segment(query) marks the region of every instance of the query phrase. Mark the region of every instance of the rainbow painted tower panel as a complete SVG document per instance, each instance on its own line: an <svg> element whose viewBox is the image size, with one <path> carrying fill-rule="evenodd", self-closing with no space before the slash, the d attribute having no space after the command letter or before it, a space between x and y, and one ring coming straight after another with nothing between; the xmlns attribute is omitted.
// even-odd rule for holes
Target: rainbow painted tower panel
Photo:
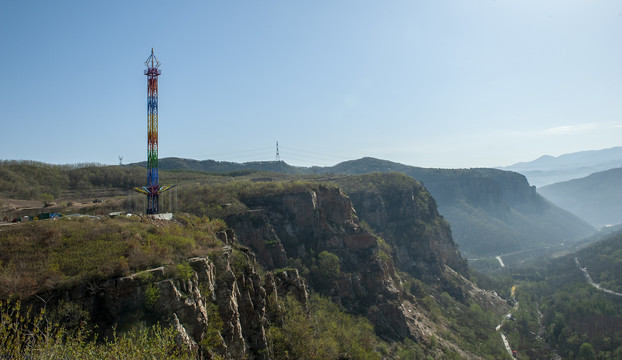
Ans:
<svg viewBox="0 0 622 360"><path fill-rule="evenodd" d="M146 191L147 189L147 214L159 214L159 197L160 189L159 185L158 130L158 76L162 73L159 69L160 63L153 53L153 48L151 54L145 62L147 69L143 72L147 77L147 117L148 133L147 140L148 148L147 161L148 175Z"/></svg>
<svg viewBox="0 0 622 360"><path fill-rule="evenodd" d="M147 68L144 73L147 77L147 125L148 129L147 134L147 186L138 187L134 187L133 190L147 195L147 201L146 214L159 214L159 195L176 186L175 185L163 186L159 186L159 175L158 136L158 76L162 73L159 69L160 63L156 57L152 48L151 54L145 62Z"/></svg>

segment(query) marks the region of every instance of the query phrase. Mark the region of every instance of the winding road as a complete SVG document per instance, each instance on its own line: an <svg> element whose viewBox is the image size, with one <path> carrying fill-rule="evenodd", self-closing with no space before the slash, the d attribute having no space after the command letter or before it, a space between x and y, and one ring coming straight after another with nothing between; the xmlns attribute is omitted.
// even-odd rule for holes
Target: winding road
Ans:
<svg viewBox="0 0 622 360"><path fill-rule="evenodd" d="M503 324L506 320L511 318L513 312L509 312L511 313L506 314L499 325L497 325L496 329L499 333L500 334L506 350L511 358L513 358L512 348L511 347L508 341L506 335L501 332L501 328ZM513 306L512 311L516 311L518 308L518 303L515 298L515 292L516 286L513 286L511 290L511 297L514 299L515 303L514 308ZM496 258L501 262L499 263L503 264L499 256Z"/></svg>
<svg viewBox="0 0 622 360"><path fill-rule="evenodd" d="M577 266L584 274L589 284L593 286L595 288L606 293L611 294L617 296L622 296L622 293L618 292L608 289L602 287L599 283L595 283L590 275L587 270L587 268L581 267L578 258L575 257L575 262Z"/></svg>

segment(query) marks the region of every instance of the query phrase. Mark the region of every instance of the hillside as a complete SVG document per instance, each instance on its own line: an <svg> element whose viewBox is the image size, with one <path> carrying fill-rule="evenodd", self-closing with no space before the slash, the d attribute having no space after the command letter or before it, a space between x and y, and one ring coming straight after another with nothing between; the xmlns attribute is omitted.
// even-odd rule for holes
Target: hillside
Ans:
<svg viewBox="0 0 622 360"><path fill-rule="evenodd" d="M600 227L622 223L622 192L620 185L622 182L622 168L617 168L592 174L583 178L571 180L550 185L538 189L538 193L545 197L559 206L564 208L588 222L595 227Z"/></svg>
<svg viewBox="0 0 622 360"><path fill-rule="evenodd" d="M141 183L145 178L145 171L138 167L104 166L89 164L72 166L68 165L55 165L26 161L0 161L0 196L7 199L38 200L45 198L71 197L73 192L83 192L95 188L107 188L128 189Z"/></svg>
<svg viewBox="0 0 622 360"><path fill-rule="evenodd" d="M561 155L556 157L546 155L532 161L519 163L509 166L499 168L504 170L513 171L520 173L526 176L530 184L540 187L556 183L584 177L594 173L616 168L622 167L622 147L615 147L613 148L579 152Z"/></svg>
<svg viewBox="0 0 622 360"><path fill-rule="evenodd" d="M452 239L448 224L442 219L430 194L417 181L400 174L380 174L337 177L357 200L352 201L338 185L315 180L301 181L287 176L269 178L264 174L241 176L203 176L199 182L188 182L179 190L180 210L190 213L168 223L135 216L114 218L71 218L23 223L0 228L0 287L3 297L10 293L19 295L27 304L45 308L71 330L83 325L109 339L114 325L121 334L135 334L141 324L149 326L158 321L175 332L193 356L263 359L307 358L389 358L498 359L506 355L501 340L494 327L508 308L504 301L491 292L478 289L468 278L468 268ZM90 213L107 213L109 204L97 203ZM78 351L90 343L84 341L75 346Z"/></svg>
<svg viewBox="0 0 622 360"><path fill-rule="evenodd" d="M524 176L511 172L492 169L432 169L415 167L373 158L364 158L338 164L332 167L295 168L285 167L284 172L289 173L296 171L303 174L365 174L373 172L401 172L421 182L430 192L436 201L440 212L451 224L454 239L464 254L469 257L489 256L529 249L548 247L577 241L590 235L595 230L582 220L540 197L527 182ZM162 159L161 163L168 167L190 168L215 173L222 171L219 162L172 159ZM228 171L273 169L277 165L283 167L282 163L267 162L241 164L227 163ZM201 168L192 167L201 163Z"/></svg>

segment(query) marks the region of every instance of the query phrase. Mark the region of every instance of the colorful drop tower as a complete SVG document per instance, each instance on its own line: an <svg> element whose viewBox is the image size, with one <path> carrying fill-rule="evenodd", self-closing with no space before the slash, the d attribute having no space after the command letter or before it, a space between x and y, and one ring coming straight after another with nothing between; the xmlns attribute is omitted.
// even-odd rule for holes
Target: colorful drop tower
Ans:
<svg viewBox="0 0 622 360"><path fill-rule="evenodd" d="M151 54L145 62L147 69L143 71L147 78L147 131L148 135L147 142L147 186L140 187L135 187L134 190L143 193L147 195L147 203L146 214L159 214L159 195L175 186L176 185L164 186L159 186L158 129L158 76L162 73L159 68L160 63L156 57L152 47Z"/></svg>

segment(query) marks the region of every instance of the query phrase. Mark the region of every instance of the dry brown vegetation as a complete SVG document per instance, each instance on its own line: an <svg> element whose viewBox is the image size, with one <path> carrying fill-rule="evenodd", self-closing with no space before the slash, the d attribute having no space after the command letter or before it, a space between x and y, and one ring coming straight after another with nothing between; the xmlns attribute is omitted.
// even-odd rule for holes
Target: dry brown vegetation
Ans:
<svg viewBox="0 0 622 360"><path fill-rule="evenodd" d="M22 297L31 295L39 291L72 284L81 281L128 275L133 272L180 261L191 256L205 255L213 249L222 245L215 235L226 227L223 221L189 216L179 216L179 222L168 222L136 217L111 219L105 218L66 218L59 220L36 221L3 228L0 232L0 299L12 294Z"/></svg>

